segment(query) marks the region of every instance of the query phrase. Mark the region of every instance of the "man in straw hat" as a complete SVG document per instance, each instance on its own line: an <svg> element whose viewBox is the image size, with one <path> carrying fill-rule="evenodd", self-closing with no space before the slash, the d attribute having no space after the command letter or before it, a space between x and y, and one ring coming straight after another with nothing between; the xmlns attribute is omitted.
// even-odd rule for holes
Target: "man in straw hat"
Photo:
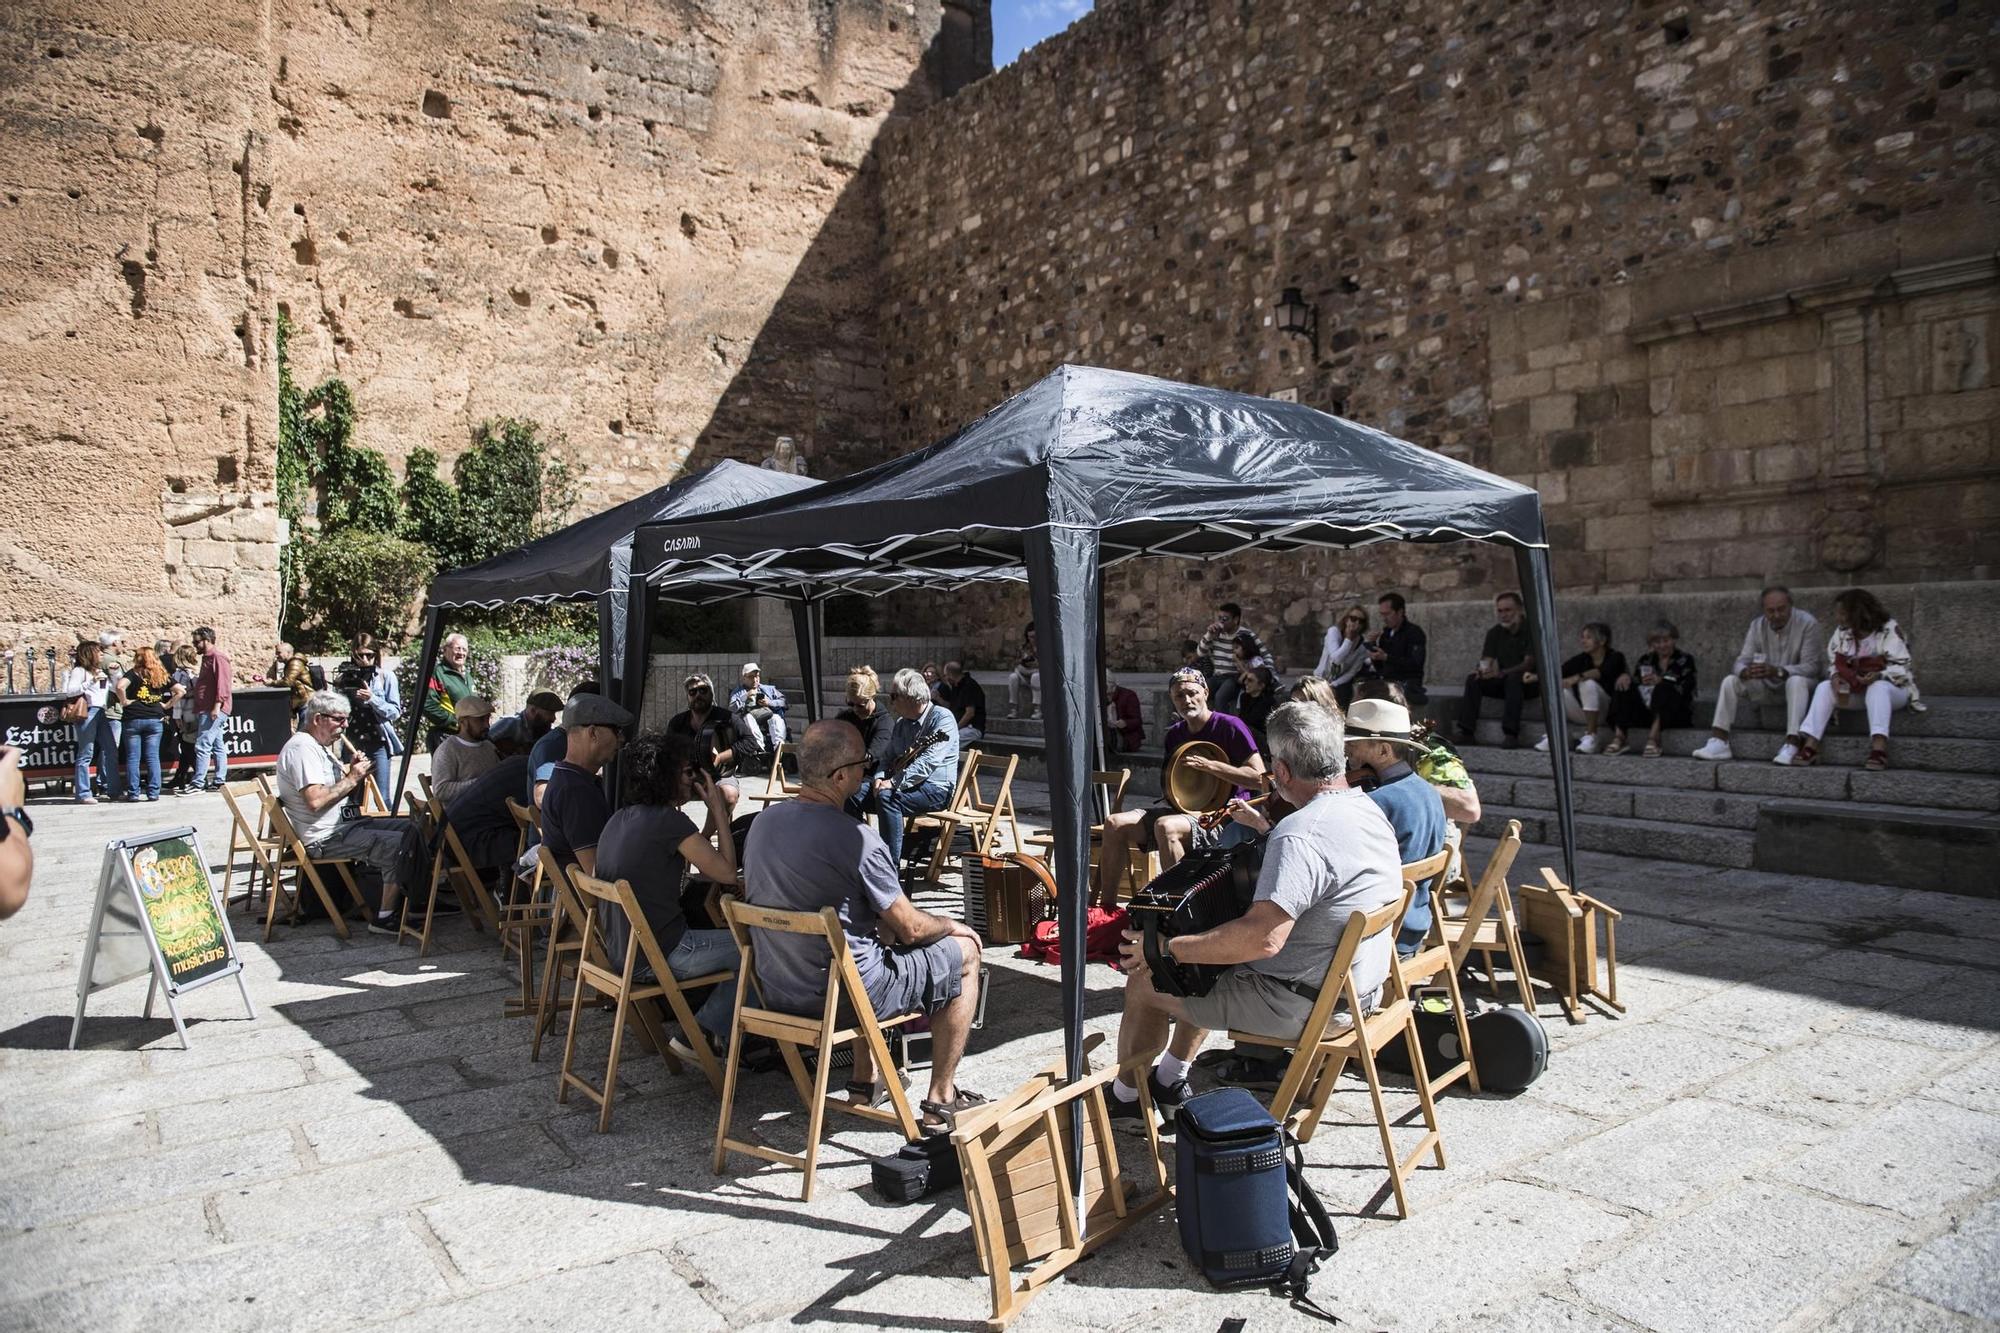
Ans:
<svg viewBox="0 0 2000 1333"><path fill-rule="evenodd" d="M1449 824L1437 789L1417 775L1409 760L1416 747L1408 708L1389 699L1357 699L1347 713L1346 742L1349 782L1364 787L1395 830L1402 863L1406 865L1432 857L1444 847ZM1400 956L1412 956L1421 945L1433 918L1427 885L1422 885L1410 904L1395 945Z"/></svg>

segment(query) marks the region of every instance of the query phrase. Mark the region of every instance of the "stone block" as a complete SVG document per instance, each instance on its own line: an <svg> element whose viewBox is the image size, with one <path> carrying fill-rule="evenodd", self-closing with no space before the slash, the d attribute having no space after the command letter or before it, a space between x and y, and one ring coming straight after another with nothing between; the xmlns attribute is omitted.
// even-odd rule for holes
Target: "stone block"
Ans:
<svg viewBox="0 0 2000 1333"><path fill-rule="evenodd" d="M609 1329L661 1328L718 1331L728 1327L722 1315L703 1299L699 1278L691 1284L665 1255L648 1251L565 1271L531 1282L514 1284L464 1297L443 1306L422 1308L379 1326L383 1333L427 1333L447 1323L460 1327L569 1328L588 1326Z"/></svg>
<svg viewBox="0 0 2000 1333"><path fill-rule="evenodd" d="M1888 1106L1920 1087L1955 1056L1919 1044L1899 1042L1836 1030L1817 1039L1781 1051L1717 1081L1703 1095L1721 1101L1830 1126L1843 1125L1872 1110Z"/></svg>
<svg viewBox="0 0 2000 1333"><path fill-rule="evenodd" d="M2000 1116L1915 1097L1899 1103L1848 1128L1772 1173L1773 1178L1808 1187L1818 1192L1920 1220L1929 1218L1971 1196L1989 1191L2000 1176Z"/></svg>
<svg viewBox="0 0 2000 1333"><path fill-rule="evenodd" d="M1555 389L1560 392L1573 392L1597 387L1603 378L1601 365L1595 361L1583 361L1575 363L1560 365L1554 368L1552 382Z"/></svg>
<svg viewBox="0 0 2000 1333"><path fill-rule="evenodd" d="M1645 1242L1574 1278L1574 1287L1592 1304L1659 1333L1709 1333L1722 1328L1774 1328L1814 1308L1826 1295L1825 1273L1864 1271L1894 1252L1902 1232L1875 1213L1797 1191L1751 1181L1649 1233Z"/></svg>
<svg viewBox="0 0 2000 1333"><path fill-rule="evenodd" d="M1722 1037L1689 1044L1680 1032L1662 1023L1619 1028L1592 1040L1562 1058L1559 1077L1537 1082L1531 1096L1589 1115L1609 1104L1637 1111L1671 1099L1751 1063L1765 1053L1761 1048Z"/></svg>
<svg viewBox="0 0 2000 1333"><path fill-rule="evenodd" d="M1811 1132L1796 1122L1702 1098L1671 1103L1538 1159L1523 1168L1521 1174L1559 1188L1659 1217L1734 1179L1745 1177L1793 1150Z"/></svg>
<svg viewBox="0 0 2000 1333"><path fill-rule="evenodd" d="M1721 828L1754 829L1758 821L1757 800L1716 793L1654 791L1642 789L1634 799L1632 812L1637 818Z"/></svg>
<svg viewBox="0 0 2000 1333"><path fill-rule="evenodd" d="M1529 403L1529 425L1531 432L1565 431L1575 427L1577 397L1573 394L1545 394L1531 399Z"/></svg>
<svg viewBox="0 0 2000 1333"><path fill-rule="evenodd" d="M1989 1114L2000 1114L2000 1051L1993 1051L1959 1068L1929 1086L1926 1094L1940 1100Z"/></svg>
<svg viewBox="0 0 2000 1333"><path fill-rule="evenodd" d="M1496 407L1548 394L1552 387L1552 375L1548 370L1526 372L1518 375L1496 376L1490 385L1490 397Z"/></svg>
<svg viewBox="0 0 2000 1333"><path fill-rule="evenodd" d="M2000 818L1976 812L1948 812L1803 801L1772 801L1762 807L1757 831L1755 864L1760 868L1807 874L1827 874L1869 882L2000 898L2000 884L1990 872L2000 853Z"/></svg>
<svg viewBox="0 0 2000 1333"><path fill-rule="evenodd" d="M18 1301L74 1288L159 1263L197 1256L218 1248L221 1242L210 1234L203 1199L196 1195L162 1204L134 1209L118 1208L66 1224L10 1234L6 1244L8 1259L6 1293L0 1315Z"/></svg>

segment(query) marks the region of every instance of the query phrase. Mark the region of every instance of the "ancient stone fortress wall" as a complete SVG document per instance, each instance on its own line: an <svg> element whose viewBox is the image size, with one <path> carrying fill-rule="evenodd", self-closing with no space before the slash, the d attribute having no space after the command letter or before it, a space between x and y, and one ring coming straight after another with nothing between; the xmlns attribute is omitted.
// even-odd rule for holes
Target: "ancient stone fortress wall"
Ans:
<svg viewBox="0 0 2000 1333"><path fill-rule="evenodd" d="M990 36L979 0L660 0L617 6L472 0L438 4L225 0L0 6L0 173L6 193L0 217L0 434L11 466L0 526L0 641L114 624L144 635L209 619L262 645L277 623L273 323L281 304L293 318L292 369L301 386L338 373L360 404L359 440L399 460L416 445L455 455L480 419L521 414L567 434L585 477L584 507L599 509L724 455L753 458L789 432L820 476L881 457L883 380L876 327L881 213L869 152L883 124L990 70Z"/></svg>
<svg viewBox="0 0 2000 1333"><path fill-rule="evenodd" d="M274 235L269 225L267 20L257 3L129 4L53 1L0 7L0 420L0 642L68 647L74 633L116 626L149 640L157 630L184 639L197 622L266 639L276 618L275 381L272 353Z"/></svg>
<svg viewBox="0 0 2000 1333"><path fill-rule="evenodd" d="M1753 588L1770 576L1808 585L1988 579L2000 549L2000 297L1995 281L2000 46L1990 5L1499 5L1458 1L1402 11L1308 0L1107 0L1066 34L885 138L887 360L900 444L929 440L1068 360L1301 398L1539 487L1547 502L1560 587L1582 597ZM1156 665L1227 596L1308 666L1333 609L1395 585L1482 616L1483 599L1514 581L1511 562L1472 549L1379 546L1355 554L1248 558L1211 567L1139 561L1113 572L1107 591L1114 659ZM989 593L961 602L967 645L994 662L1013 640L1022 602ZM1318 313L1318 350L1273 328L1272 305L1287 286L1302 287Z"/></svg>

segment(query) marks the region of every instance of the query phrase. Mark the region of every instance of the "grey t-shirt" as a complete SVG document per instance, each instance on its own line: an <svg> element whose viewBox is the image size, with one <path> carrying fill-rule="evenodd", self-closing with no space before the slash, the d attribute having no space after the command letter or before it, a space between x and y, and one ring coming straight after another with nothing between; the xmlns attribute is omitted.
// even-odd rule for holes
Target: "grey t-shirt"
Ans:
<svg viewBox="0 0 2000 1333"><path fill-rule="evenodd" d="M1401 862L1395 831L1377 805L1359 789L1325 792L1280 822L1270 836L1255 895L1257 901L1273 901L1293 918L1294 926L1278 955L1244 965L1269 975L1314 986L1323 981L1351 912L1372 911L1396 902L1402 891ZM1396 922L1363 941L1352 966L1356 993L1366 1002L1386 981Z"/></svg>
<svg viewBox="0 0 2000 1333"><path fill-rule="evenodd" d="M877 919L902 893L895 864L879 833L837 808L809 800L793 800L769 807L757 816L744 851L745 898L750 904L790 911L815 911L828 906L837 908L861 980L872 1001L882 969L883 948L877 937ZM757 971L767 1005L783 1012L818 1013L824 999L831 956L826 944L804 936L753 930Z"/></svg>
<svg viewBox="0 0 2000 1333"><path fill-rule="evenodd" d="M331 802L317 814L312 813L303 796L305 788L312 785L332 785L340 781L344 771L329 751L305 731L294 734L281 748L275 769L280 799L294 828L309 849L336 831L342 814L342 801Z"/></svg>

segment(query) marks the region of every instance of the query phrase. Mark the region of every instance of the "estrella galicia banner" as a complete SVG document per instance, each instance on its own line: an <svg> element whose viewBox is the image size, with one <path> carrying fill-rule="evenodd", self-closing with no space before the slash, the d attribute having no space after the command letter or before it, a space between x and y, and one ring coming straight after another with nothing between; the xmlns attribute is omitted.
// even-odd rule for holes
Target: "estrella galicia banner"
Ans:
<svg viewBox="0 0 2000 1333"><path fill-rule="evenodd" d="M42 720L42 715L60 708L62 697L50 694L0 695L0 739L22 750L21 771L28 780L72 777L75 754L74 728L68 723ZM274 765L279 751L292 734L289 690L251 687L234 691L234 711L226 723L228 761L232 766L259 767Z"/></svg>

